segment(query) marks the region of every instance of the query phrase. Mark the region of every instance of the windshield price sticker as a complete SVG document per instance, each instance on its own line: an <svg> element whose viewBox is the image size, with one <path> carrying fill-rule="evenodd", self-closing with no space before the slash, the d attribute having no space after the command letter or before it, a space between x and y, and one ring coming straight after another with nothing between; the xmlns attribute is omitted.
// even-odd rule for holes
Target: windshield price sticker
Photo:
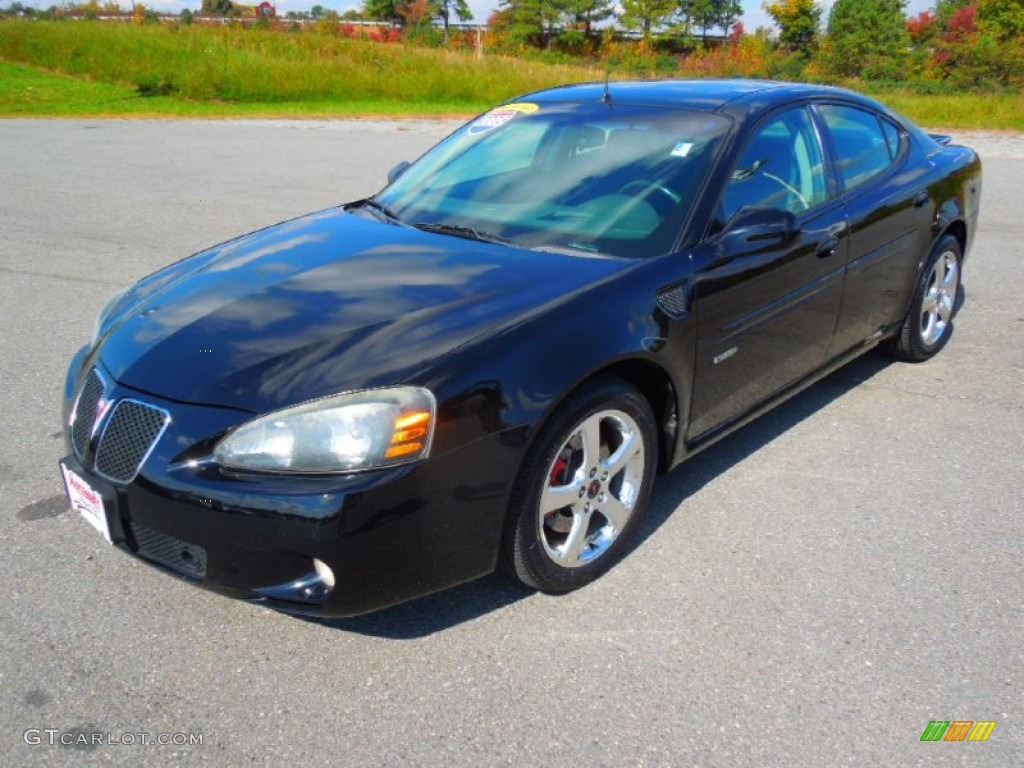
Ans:
<svg viewBox="0 0 1024 768"><path fill-rule="evenodd" d="M478 118L468 129L469 135L477 135L497 128L505 124L520 114L531 114L539 110L539 105L525 102L506 105L495 109Z"/></svg>

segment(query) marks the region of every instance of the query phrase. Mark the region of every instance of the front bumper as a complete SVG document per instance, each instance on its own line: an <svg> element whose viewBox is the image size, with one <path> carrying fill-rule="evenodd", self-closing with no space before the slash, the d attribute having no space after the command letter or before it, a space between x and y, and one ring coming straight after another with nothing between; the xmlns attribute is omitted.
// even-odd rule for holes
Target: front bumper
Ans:
<svg viewBox="0 0 1024 768"><path fill-rule="evenodd" d="M170 413L168 424L130 482L112 482L96 472L95 455L101 427L84 448L73 446L68 425L82 377L83 354L72 364L65 396L64 421L68 456L62 462L103 497L113 545L200 586L234 597L258 601L289 612L326 616L348 616L371 611L485 575L495 568L511 478L515 475L513 443L499 432L418 464L349 475L299 477L228 471L208 459L211 447L226 429L252 417L244 412L167 401L111 382L104 396L111 405L130 397ZM335 576L332 588L316 577L314 558L327 564Z"/></svg>

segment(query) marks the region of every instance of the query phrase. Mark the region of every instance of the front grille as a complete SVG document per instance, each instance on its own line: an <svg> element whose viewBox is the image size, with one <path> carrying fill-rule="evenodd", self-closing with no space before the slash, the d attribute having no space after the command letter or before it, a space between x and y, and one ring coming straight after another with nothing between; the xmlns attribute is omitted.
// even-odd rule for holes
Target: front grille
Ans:
<svg viewBox="0 0 1024 768"><path fill-rule="evenodd" d="M132 399L125 399L118 402L100 438L96 453L96 472L112 481L126 483L133 480L140 466L154 446L169 421L169 414L165 411Z"/></svg>
<svg viewBox="0 0 1024 768"><path fill-rule="evenodd" d="M80 391L75 405L71 423L71 439L74 450L79 459L83 458L94 430L98 406L104 391L104 384L96 370L92 369L88 375Z"/></svg>
<svg viewBox="0 0 1024 768"><path fill-rule="evenodd" d="M205 578L207 565L207 554L204 548L150 528L135 521L130 526L138 548L137 554L142 557L188 577L201 580Z"/></svg>

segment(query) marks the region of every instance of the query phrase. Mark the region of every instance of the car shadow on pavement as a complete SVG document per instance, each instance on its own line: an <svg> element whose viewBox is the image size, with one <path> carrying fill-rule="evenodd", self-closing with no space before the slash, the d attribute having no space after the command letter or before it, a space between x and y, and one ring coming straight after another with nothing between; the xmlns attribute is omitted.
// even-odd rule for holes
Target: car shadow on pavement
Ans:
<svg viewBox="0 0 1024 768"><path fill-rule="evenodd" d="M716 478L827 405L888 367L892 360L879 353L870 353L850 363L785 403L769 412L686 462L667 475L657 478L646 520L631 546L630 551L642 545L685 500ZM417 639L454 627L510 605L532 595L532 591L497 573L442 592L363 616L343 619L300 619L344 631L391 639ZM601 589L599 583L589 589Z"/></svg>
<svg viewBox="0 0 1024 768"><path fill-rule="evenodd" d="M878 351L874 351L852 361L802 392L691 458L666 475L657 478L650 506L643 526L631 545L631 549L641 546L679 506L681 502L698 492L706 485L832 402L889 367L895 360Z"/></svg>

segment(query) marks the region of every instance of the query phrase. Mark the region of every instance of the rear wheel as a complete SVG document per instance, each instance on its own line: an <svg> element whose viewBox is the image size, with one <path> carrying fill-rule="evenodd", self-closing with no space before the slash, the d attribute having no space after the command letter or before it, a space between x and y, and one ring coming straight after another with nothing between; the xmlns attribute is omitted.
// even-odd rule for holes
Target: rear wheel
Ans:
<svg viewBox="0 0 1024 768"><path fill-rule="evenodd" d="M548 592L566 592L585 585L607 571L622 554L647 507L656 467L657 447L653 413L644 396L623 381L603 378L587 389L569 398L544 426L529 453L513 492L503 548L503 561L514 576L528 586Z"/></svg>
<svg viewBox="0 0 1024 768"><path fill-rule="evenodd" d="M953 332L953 318L960 286L962 252L959 243L955 237L947 235L938 242L923 270L917 286L911 306L898 335L890 344L890 351L899 359L911 362L919 362L929 359L945 346Z"/></svg>

